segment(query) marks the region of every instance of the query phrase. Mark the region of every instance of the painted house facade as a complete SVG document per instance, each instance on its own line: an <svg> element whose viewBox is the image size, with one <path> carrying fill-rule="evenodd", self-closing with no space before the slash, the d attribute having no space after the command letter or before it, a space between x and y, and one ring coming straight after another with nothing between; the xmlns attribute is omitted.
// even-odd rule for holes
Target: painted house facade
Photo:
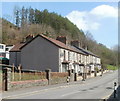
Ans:
<svg viewBox="0 0 120 101"><path fill-rule="evenodd" d="M10 52L9 51L15 46L13 45L6 45L6 50L5 48L6 54L6 58L8 58L9 60L10 56Z"/></svg>
<svg viewBox="0 0 120 101"><path fill-rule="evenodd" d="M10 59L9 58L9 51L15 46L13 45L9 45L1 44L0 42L0 56L3 57Z"/></svg>
<svg viewBox="0 0 120 101"><path fill-rule="evenodd" d="M6 45L5 44L1 44L0 42L0 56L5 57L6 57L6 50L5 52Z"/></svg>
<svg viewBox="0 0 120 101"><path fill-rule="evenodd" d="M43 35L38 35L34 37L34 36L27 37L28 40L26 42L22 43L20 43L14 46L10 51L10 62L11 66L13 64L16 66L22 65L22 69L28 69L44 71L49 68L50 69L54 72L67 72L67 70L73 70L77 73L82 73L83 71L84 66L86 66L90 61L89 55L85 52L73 46L71 46L67 45L66 38L61 37L57 37L57 40L50 38L47 37ZM100 59L96 60L99 61L99 60Z"/></svg>
<svg viewBox="0 0 120 101"><path fill-rule="evenodd" d="M77 44L73 44L74 46L75 47L80 50L86 54L88 55L86 57L85 55L84 64L86 66L87 70L87 72L91 71L89 72L94 72L96 67L100 70L101 68L101 61L100 57L99 57L93 53L78 46L78 44L76 45Z"/></svg>
<svg viewBox="0 0 120 101"><path fill-rule="evenodd" d="M63 72L67 72L67 70L69 70L73 69L75 73L79 73L83 71L82 68L84 68L80 65L84 63L82 62L86 60L85 59L86 54L85 54L80 51L76 50L76 52L70 51L71 50L61 49L60 47L59 52L59 64L60 70L58 71Z"/></svg>

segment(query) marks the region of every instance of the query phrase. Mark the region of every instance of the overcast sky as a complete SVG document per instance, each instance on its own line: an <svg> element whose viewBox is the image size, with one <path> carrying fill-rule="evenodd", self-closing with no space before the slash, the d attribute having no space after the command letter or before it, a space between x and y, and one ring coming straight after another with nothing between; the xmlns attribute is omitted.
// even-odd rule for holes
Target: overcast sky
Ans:
<svg viewBox="0 0 120 101"><path fill-rule="evenodd" d="M30 7L35 8L41 10L48 9L49 12L55 12L63 16L64 17L66 17L72 22L80 29L81 29L85 32L90 31L93 36L95 40L99 43L101 43L105 45L109 48L113 47L114 45L118 44L118 18L117 20L118 14L118 3L116 2L79 2L3 2L2 5L2 16L8 20L12 22L13 22L13 10L15 6L19 7L20 9L22 6L27 7L25 8L32 6Z"/></svg>

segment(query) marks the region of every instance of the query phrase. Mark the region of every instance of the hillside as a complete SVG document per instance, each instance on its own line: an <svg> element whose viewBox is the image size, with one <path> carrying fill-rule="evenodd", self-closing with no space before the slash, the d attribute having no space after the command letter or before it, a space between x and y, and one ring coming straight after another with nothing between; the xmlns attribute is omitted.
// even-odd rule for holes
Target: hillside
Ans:
<svg viewBox="0 0 120 101"><path fill-rule="evenodd" d="M61 35L62 36L66 36L68 41L70 42L72 40L79 40L80 42L81 47L86 48L87 46L88 50L89 50L96 54L102 58L102 62L105 64L107 64L116 65L117 57L113 51L109 49L105 46L101 44L98 44L92 37L90 33L87 33L87 35L81 30L78 29L76 25L75 25L66 18L62 17L62 16L55 13L54 12L50 13L46 10L46 9L42 11L35 9L35 10L31 8L28 9L23 7L21 10L16 10L15 12L15 16L14 20L16 21L15 24L17 25L15 25L8 21L4 19L2 19L2 25L3 43L8 44L15 44L24 40L25 36L26 36L29 34L35 34L33 35L40 34L44 33L43 34L49 37L56 38L56 37Z"/></svg>

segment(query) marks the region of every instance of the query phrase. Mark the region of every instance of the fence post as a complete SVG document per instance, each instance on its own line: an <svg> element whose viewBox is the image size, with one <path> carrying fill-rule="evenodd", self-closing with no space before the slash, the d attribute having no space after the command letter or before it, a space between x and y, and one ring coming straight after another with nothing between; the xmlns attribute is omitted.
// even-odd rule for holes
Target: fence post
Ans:
<svg viewBox="0 0 120 101"><path fill-rule="evenodd" d="M21 65L18 66L19 74L19 80L21 80Z"/></svg>
<svg viewBox="0 0 120 101"><path fill-rule="evenodd" d="M91 66L89 66L89 74L91 77Z"/></svg>
<svg viewBox="0 0 120 101"><path fill-rule="evenodd" d="M14 65L13 63L12 72L12 81L14 81Z"/></svg>
<svg viewBox="0 0 120 101"><path fill-rule="evenodd" d="M103 74L103 69L101 69L101 75L100 76L104 75Z"/></svg>
<svg viewBox="0 0 120 101"><path fill-rule="evenodd" d="M46 75L47 80L48 78L48 85L52 84L51 83L51 69L47 69L46 71L45 69Z"/></svg>
<svg viewBox="0 0 120 101"><path fill-rule="evenodd" d="M85 81L85 66L84 64L83 71L82 78L83 76L82 81Z"/></svg>
<svg viewBox="0 0 120 101"><path fill-rule="evenodd" d="M11 69L9 68L4 68L3 71L4 74L2 75L4 75L3 80L4 85L2 86L4 86L4 90L7 91L10 89L11 76Z"/></svg>
<svg viewBox="0 0 120 101"><path fill-rule="evenodd" d="M74 81L77 81L77 73L75 73L74 76Z"/></svg>
<svg viewBox="0 0 120 101"><path fill-rule="evenodd" d="M68 76L72 75L71 74L71 70L68 70Z"/></svg>
<svg viewBox="0 0 120 101"><path fill-rule="evenodd" d="M0 92L2 95L2 87L3 77L2 68L0 68ZM1 65L0 67L2 67ZM0 96L1 98L1 94Z"/></svg>
<svg viewBox="0 0 120 101"><path fill-rule="evenodd" d="M71 69L70 76L70 81L73 82L74 80L74 69Z"/></svg>
<svg viewBox="0 0 120 101"><path fill-rule="evenodd" d="M8 91L10 89L11 85L11 69L9 68L7 68L7 74L8 86Z"/></svg>
<svg viewBox="0 0 120 101"><path fill-rule="evenodd" d="M97 70L95 66L94 76L96 77L97 75Z"/></svg>
<svg viewBox="0 0 120 101"><path fill-rule="evenodd" d="M85 66L85 79L87 79L87 66Z"/></svg>

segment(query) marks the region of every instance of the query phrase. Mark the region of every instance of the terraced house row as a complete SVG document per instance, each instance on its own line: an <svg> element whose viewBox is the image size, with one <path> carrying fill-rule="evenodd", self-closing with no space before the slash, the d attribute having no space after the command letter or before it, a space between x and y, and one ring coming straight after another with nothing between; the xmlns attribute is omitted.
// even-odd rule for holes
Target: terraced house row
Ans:
<svg viewBox="0 0 120 101"><path fill-rule="evenodd" d="M22 69L28 69L44 71L49 68L50 70L51 68L52 72L67 72L68 70L72 70L76 73L80 74L84 72L84 70L85 68L87 72L94 72L95 70L95 68L100 69L101 69L101 59L96 55L91 52L80 47L78 41L71 41L69 45L67 42L67 41L66 37L58 36L55 41L55 39L49 38L41 34L36 36L30 35L26 37L26 40L27 41L16 44L10 51L10 64L13 65L17 66L21 65L22 67Z"/></svg>

